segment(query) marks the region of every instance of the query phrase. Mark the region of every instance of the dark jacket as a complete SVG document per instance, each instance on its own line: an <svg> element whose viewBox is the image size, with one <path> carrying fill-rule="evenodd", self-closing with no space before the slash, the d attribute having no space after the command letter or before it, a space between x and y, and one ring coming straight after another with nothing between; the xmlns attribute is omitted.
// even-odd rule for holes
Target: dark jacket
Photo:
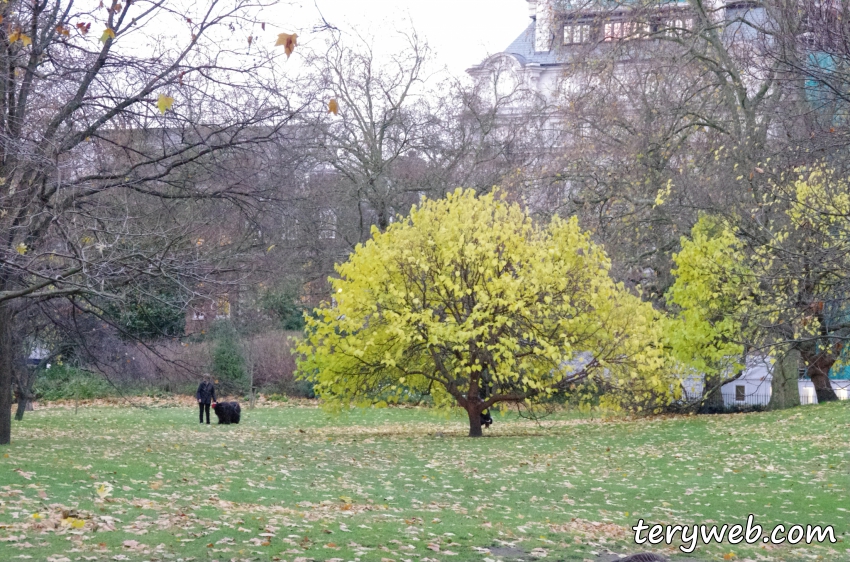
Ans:
<svg viewBox="0 0 850 562"><path fill-rule="evenodd" d="M216 401L215 390L213 382L201 382L196 393L196 399L205 404L209 404Z"/></svg>

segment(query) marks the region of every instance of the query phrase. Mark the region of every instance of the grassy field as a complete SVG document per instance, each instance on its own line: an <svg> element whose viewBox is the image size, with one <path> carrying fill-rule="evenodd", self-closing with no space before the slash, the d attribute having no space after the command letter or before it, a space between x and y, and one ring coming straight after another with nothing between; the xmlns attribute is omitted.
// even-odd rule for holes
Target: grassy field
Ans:
<svg viewBox="0 0 850 562"><path fill-rule="evenodd" d="M678 560L850 560L850 402L778 412L743 415L607 421L566 415L539 425L509 416L498 418L485 439L463 438L466 429L461 418L444 419L422 409L367 410L336 418L310 406L265 407L246 412L239 426L198 426L195 407L96 407L39 409L14 426L13 445L0 450L0 559L62 562L81 560L287 560L382 561L609 560L611 555L646 550L633 544L630 528L640 517L652 523L743 523L750 512L761 525L808 523L835 526L838 544L784 546L709 545L686 557L670 546L657 551Z"/></svg>

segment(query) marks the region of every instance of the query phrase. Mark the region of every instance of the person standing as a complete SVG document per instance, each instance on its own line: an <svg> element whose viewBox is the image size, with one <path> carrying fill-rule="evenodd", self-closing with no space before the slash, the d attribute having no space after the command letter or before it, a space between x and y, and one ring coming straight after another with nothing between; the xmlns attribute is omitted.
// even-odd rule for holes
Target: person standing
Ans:
<svg viewBox="0 0 850 562"><path fill-rule="evenodd" d="M199 407L199 420L202 425L204 422L204 412L206 415L206 423L210 425L210 405L216 401L215 392L215 388L210 379L210 374L204 374L203 379L198 388L196 393L196 397Z"/></svg>

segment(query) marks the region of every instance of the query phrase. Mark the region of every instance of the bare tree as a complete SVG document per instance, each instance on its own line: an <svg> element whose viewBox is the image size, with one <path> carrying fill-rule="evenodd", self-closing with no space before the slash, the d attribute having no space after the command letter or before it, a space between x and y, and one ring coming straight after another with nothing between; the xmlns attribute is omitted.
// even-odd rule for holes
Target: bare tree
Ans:
<svg viewBox="0 0 850 562"><path fill-rule="evenodd" d="M427 111L422 94L428 48L413 32L406 37L407 48L393 55L385 62L376 56L369 42L359 37L355 49L336 32L324 48L307 56L312 71L305 90L316 92L315 96L339 107L332 112L327 107L304 115L311 130L317 164L323 164L344 182L342 188L350 206L357 213L359 230L355 243L366 238L373 221L383 230L387 227L395 212L403 208L407 187L393 183L391 170L402 159L421 144L426 133Z"/></svg>
<svg viewBox="0 0 850 562"><path fill-rule="evenodd" d="M30 304L56 299L97 299L118 302L163 280L180 287L190 295L228 271L238 276L239 266L233 255L248 246L209 235L224 217L236 224L238 215L250 214L258 195L255 185L224 176L211 183L203 179L225 157L233 159L276 137L292 112L275 69L276 54L252 40L266 26L259 21L259 12L270 4L261 0L211 1L203 4L142 0L97 5L69 0L11 0L2 5L0 105L0 367L0 444L9 444L12 372L22 350L15 338L23 310Z"/></svg>
<svg viewBox="0 0 850 562"><path fill-rule="evenodd" d="M283 278L299 277L314 302L327 297L326 278L334 273L334 264L345 259L354 247L370 237L373 225L382 230L424 197L438 198L461 185L485 191L508 180L520 183L523 175L516 172L541 156L534 141L541 122L537 111L507 115L506 109L541 101L529 87L503 80L468 85L430 70L432 63L428 46L412 31L401 34L401 47L389 57L376 52L369 40L355 33L336 32L330 35L327 42L307 55L308 69L299 90L320 103L314 103L295 120L292 157L282 158L293 165L274 174L280 206L276 218L265 217L268 246L274 245L268 267L277 267ZM288 147L277 146L280 155L291 151ZM328 109L331 99L336 105L334 113ZM267 161L274 168L274 156Z"/></svg>

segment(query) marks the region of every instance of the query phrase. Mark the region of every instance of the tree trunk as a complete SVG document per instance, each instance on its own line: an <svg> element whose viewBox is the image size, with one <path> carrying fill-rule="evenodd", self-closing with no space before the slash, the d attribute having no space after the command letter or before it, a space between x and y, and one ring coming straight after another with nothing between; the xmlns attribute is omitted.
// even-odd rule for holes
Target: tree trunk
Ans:
<svg viewBox="0 0 850 562"><path fill-rule="evenodd" d="M774 366L772 378L771 389L772 393L768 408L772 410L784 409L800 405L799 382L798 368L799 364L799 352L796 350L790 350L781 356Z"/></svg>
<svg viewBox="0 0 850 562"><path fill-rule="evenodd" d="M11 441L11 420L13 371L15 359L15 350L13 334L13 312L9 306L0 304L0 445L8 445Z"/></svg>
<svg viewBox="0 0 850 562"><path fill-rule="evenodd" d="M30 402L23 394L18 395L17 409L14 417L16 421L22 421L24 416L24 412L28 409L27 407Z"/></svg>
<svg viewBox="0 0 850 562"><path fill-rule="evenodd" d="M826 374L819 372L810 372L810 379L812 380L815 390L818 403L833 401L837 401L838 397L832 388L829 378Z"/></svg>
<svg viewBox="0 0 850 562"><path fill-rule="evenodd" d="M470 405L467 409L470 427L468 437L482 437L483 435L481 419L481 410L472 405Z"/></svg>
<svg viewBox="0 0 850 562"><path fill-rule="evenodd" d="M721 378L718 376L706 376L704 384L702 405L700 409L700 413L715 413L722 412L724 408L724 404L721 391L722 387Z"/></svg>
<svg viewBox="0 0 850 562"><path fill-rule="evenodd" d="M829 378L829 373L831 368L836 361L835 356L827 352L821 352L813 356L805 357L807 365L807 373L814 386L818 403L833 401L837 401L838 397L832 388Z"/></svg>
<svg viewBox="0 0 850 562"><path fill-rule="evenodd" d="M34 368L25 367L18 378L18 397L17 410L15 416L15 420L20 421L23 419L24 411L33 411L32 402L33 397L32 390L36 376L36 372Z"/></svg>

